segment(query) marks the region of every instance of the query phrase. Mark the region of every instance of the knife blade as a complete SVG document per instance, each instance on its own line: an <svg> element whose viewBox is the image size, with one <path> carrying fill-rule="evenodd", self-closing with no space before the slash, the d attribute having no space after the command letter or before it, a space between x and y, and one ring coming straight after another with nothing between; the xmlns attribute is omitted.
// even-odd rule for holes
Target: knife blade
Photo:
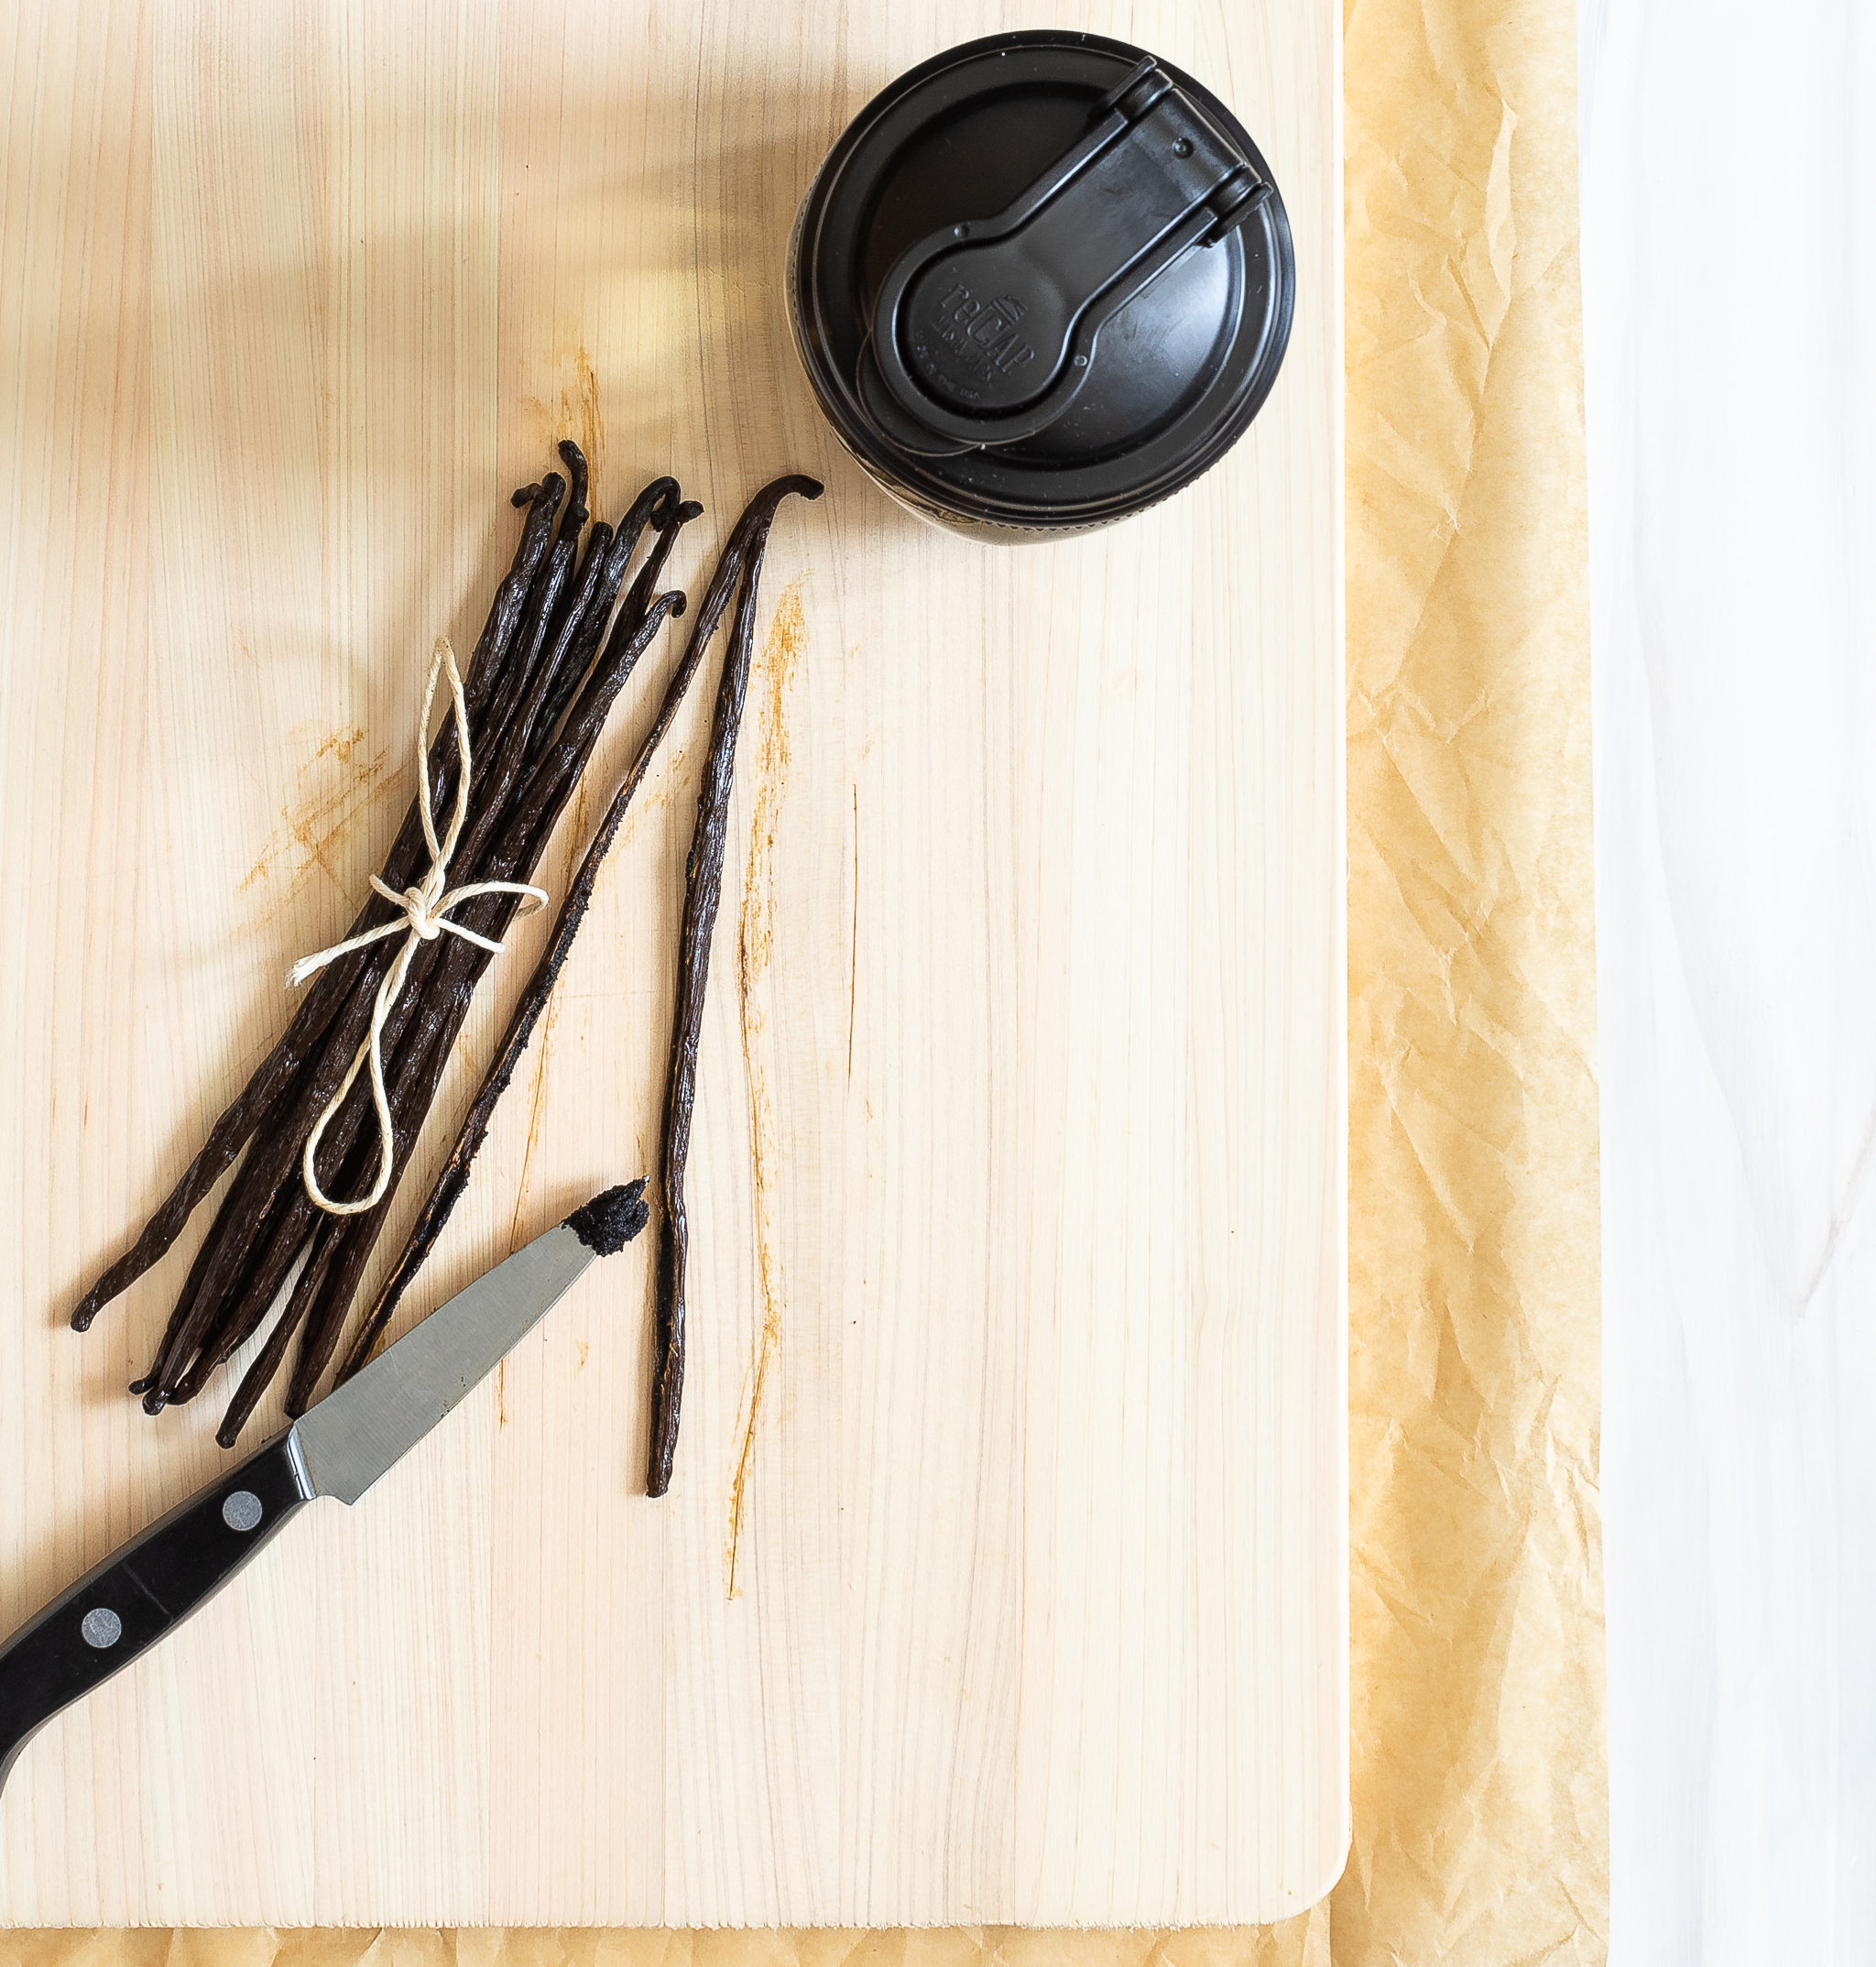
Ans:
<svg viewBox="0 0 1876 1967"><path fill-rule="evenodd" d="M249 1458L191 1497L87 1573L0 1645L0 1787L27 1741L45 1721L124 1668L206 1601L308 1504L322 1496L354 1504L396 1461L442 1420L545 1316L593 1262L625 1246L648 1220L642 1180L605 1191L471 1284Z"/></svg>

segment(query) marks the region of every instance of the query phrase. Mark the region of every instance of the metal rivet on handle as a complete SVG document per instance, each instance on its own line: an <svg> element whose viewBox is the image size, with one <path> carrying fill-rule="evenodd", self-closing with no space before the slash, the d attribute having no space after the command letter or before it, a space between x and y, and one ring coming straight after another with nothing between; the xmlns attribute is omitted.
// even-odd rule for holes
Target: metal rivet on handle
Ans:
<svg viewBox="0 0 1876 1967"><path fill-rule="evenodd" d="M226 1496L222 1508L223 1520L232 1529L245 1534L258 1525L264 1513L261 1500L254 1493L245 1490L238 1490Z"/></svg>
<svg viewBox="0 0 1876 1967"><path fill-rule="evenodd" d="M81 1624L81 1635L91 1647L102 1650L110 1647L120 1639L123 1628L119 1615L107 1607L95 1607L85 1614Z"/></svg>

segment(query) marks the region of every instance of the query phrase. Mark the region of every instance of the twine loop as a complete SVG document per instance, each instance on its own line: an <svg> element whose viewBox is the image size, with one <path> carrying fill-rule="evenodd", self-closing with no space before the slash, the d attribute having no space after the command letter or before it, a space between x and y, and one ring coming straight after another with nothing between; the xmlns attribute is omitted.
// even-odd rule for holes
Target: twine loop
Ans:
<svg viewBox="0 0 1876 1967"><path fill-rule="evenodd" d="M432 863L423 880L398 892L374 874L369 885L399 912L398 918L299 960L288 978L291 989L339 958L399 933L407 938L381 980L374 1003L371 1026L344 1078L309 1134L302 1154L302 1175L309 1197L319 1209L336 1216L359 1215L376 1207L388 1187L394 1159L393 1122L382 1067L382 1033L390 1009L401 992L416 949L447 932L492 954L501 954L504 945L450 919L450 912L460 904L493 892L521 896L530 913L548 902L548 891L530 883L489 880L447 888L447 869L465 821L472 768L466 702L453 651L446 638L437 638L417 733L420 819ZM353 1201L335 1201L322 1191L315 1175L315 1155L326 1127L341 1109L362 1070L368 1067L379 1133L377 1177L368 1194ZM461 763L450 824L441 842L435 831L428 754L428 731L440 675L448 677Z"/></svg>

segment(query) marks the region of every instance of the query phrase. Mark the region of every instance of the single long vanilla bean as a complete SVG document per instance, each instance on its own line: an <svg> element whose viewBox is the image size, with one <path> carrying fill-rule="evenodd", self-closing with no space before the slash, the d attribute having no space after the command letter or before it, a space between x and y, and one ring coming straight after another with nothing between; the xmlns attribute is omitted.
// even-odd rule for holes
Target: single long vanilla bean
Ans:
<svg viewBox="0 0 1876 1967"><path fill-rule="evenodd" d="M756 602L769 530L780 502L790 495L816 499L823 487L811 477L791 476L776 480L758 494L734 530L717 579L741 577L741 592L720 681L689 858L660 1158L662 1211L656 1269L657 1321L648 1494L666 1494L673 1473L685 1364L689 1229L684 1194L712 934L718 911L736 749L752 659Z"/></svg>

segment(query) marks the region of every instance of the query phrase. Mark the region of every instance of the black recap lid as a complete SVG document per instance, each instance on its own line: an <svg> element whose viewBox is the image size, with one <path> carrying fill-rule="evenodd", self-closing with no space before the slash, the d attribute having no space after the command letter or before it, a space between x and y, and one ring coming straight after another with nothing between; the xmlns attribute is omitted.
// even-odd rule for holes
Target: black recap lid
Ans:
<svg viewBox="0 0 1876 1967"><path fill-rule="evenodd" d="M1263 159L1237 119L1203 85L1138 49L1087 34L1037 32L999 36L951 49L902 76L858 115L823 165L797 218L789 285L794 328L812 382L837 432L878 478L939 517L1019 530L1081 529L1116 519L1168 496L1208 468L1242 433L1266 398L1286 348L1295 272L1286 215Z"/></svg>

